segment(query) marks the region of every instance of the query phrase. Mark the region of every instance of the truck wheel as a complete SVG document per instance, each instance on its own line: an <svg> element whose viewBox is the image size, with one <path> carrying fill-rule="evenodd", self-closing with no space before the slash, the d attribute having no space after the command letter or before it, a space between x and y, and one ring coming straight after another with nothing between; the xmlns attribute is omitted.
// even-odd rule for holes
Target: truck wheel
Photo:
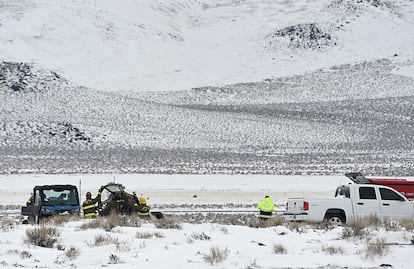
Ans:
<svg viewBox="0 0 414 269"><path fill-rule="evenodd" d="M342 226L343 225L345 221L344 222L344 217L340 215L327 215L325 219L329 226L334 227Z"/></svg>

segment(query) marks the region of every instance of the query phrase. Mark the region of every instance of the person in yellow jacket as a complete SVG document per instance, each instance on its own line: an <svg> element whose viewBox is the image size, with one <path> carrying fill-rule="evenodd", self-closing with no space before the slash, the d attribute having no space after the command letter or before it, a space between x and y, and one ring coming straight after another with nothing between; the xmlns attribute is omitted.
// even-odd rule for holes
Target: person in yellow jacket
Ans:
<svg viewBox="0 0 414 269"><path fill-rule="evenodd" d="M275 210L275 207L273 202L270 196L266 195L264 199L258 204L258 209L260 210L259 217L259 218L263 219L267 219L271 218L272 214Z"/></svg>
<svg viewBox="0 0 414 269"><path fill-rule="evenodd" d="M100 189L97 196L96 197L92 199L92 195L91 192L87 192L86 195L86 200L83 202L82 207L84 218L96 218L97 214L98 207L96 204L100 199L101 193L101 189Z"/></svg>
<svg viewBox="0 0 414 269"><path fill-rule="evenodd" d="M147 202L145 198L144 197L140 197L139 200L139 204L137 213L139 217L149 218L150 216L150 208L147 204Z"/></svg>
<svg viewBox="0 0 414 269"><path fill-rule="evenodd" d="M34 196L33 193L31 193L29 198L26 203L26 206L30 206L33 205L34 200Z"/></svg>

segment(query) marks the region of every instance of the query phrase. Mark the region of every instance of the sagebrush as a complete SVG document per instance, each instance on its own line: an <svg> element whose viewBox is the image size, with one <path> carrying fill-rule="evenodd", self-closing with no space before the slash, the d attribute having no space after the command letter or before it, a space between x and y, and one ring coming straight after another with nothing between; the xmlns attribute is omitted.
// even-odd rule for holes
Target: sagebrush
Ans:
<svg viewBox="0 0 414 269"><path fill-rule="evenodd" d="M387 252L389 247L385 239L379 238L381 239L376 239L375 241L371 242L368 243L365 250L365 258L369 258L380 257L384 256Z"/></svg>
<svg viewBox="0 0 414 269"><path fill-rule="evenodd" d="M209 263L212 265L220 263L227 259L229 252L229 251L227 248L223 249L218 248L220 247L214 246L210 248L210 250L209 254L205 254L203 257L204 261Z"/></svg>
<svg viewBox="0 0 414 269"><path fill-rule="evenodd" d="M54 244L58 241L60 235L58 229L54 227L50 227L43 225L42 226L31 229L27 229L26 232L27 239L29 243L42 247L53 248Z"/></svg>

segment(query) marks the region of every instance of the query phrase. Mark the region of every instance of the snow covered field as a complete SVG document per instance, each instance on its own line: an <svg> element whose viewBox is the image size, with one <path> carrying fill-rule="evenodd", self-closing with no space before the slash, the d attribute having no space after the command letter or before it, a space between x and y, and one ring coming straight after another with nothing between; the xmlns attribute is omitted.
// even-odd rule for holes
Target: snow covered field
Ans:
<svg viewBox="0 0 414 269"><path fill-rule="evenodd" d="M325 229L321 227L283 223L274 227L261 228L213 223L198 224L182 222L178 228L162 228L154 221L140 224L139 227L115 227L111 229L95 228L85 228L90 221L81 219L64 223L56 226L59 235L54 246L50 248L36 246L28 242L27 230L32 231L40 226L15 224L5 219L1 219L0 240L0 263L3 268L103 268L236 268L360 268L411 268L413 263L414 231L390 227L369 227L367 235L344 238L344 228ZM347 184L348 180L340 176L265 176L137 175L109 175L0 175L0 205L23 204L32 186L38 184L70 183L78 185L81 179L82 193L89 191L95 192L100 185L114 180L125 185L127 190L135 191L149 197L149 203L173 204L215 204L236 203L255 204L266 194L270 194L274 199L276 204L283 204L286 197L306 194L310 196L332 196L337 184ZM379 255L373 248L380 246L383 253ZM222 261L213 254L223 255Z"/></svg>
<svg viewBox="0 0 414 269"><path fill-rule="evenodd" d="M218 204L233 203L245 203L250 204L257 203L265 195L271 195L277 203L284 203L287 195L303 196L303 192L328 196L332 195L339 184L350 182L345 177L339 176L285 176L263 175L164 175L142 174L101 174L97 175L79 174L72 175L0 175L0 204L5 205L9 204L24 205L34 185L61 184L72 184L78 186L81 181L81 190L83 194L89 191L95 194L100 186L112 181L123 184L129 192L135 191L149 198L149 203L174 204L205 204L214 203Z"/></svg>

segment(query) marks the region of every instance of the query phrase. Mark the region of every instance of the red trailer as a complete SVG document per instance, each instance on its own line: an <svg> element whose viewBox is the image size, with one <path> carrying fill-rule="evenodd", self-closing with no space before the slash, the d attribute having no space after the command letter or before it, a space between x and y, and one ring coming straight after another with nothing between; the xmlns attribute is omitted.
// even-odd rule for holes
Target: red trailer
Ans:
<svg viewBox="0 0 414 269"><path fill-rule="evenodd" d="M407 199L414 200L414 180L410 180L402 178L376 178L366 177L360 173L358 172L356 173L349 173L345 174L346 176L356 183L367 183L371 184L382 185L390 187L396 190L405 196Z"/></svg>

